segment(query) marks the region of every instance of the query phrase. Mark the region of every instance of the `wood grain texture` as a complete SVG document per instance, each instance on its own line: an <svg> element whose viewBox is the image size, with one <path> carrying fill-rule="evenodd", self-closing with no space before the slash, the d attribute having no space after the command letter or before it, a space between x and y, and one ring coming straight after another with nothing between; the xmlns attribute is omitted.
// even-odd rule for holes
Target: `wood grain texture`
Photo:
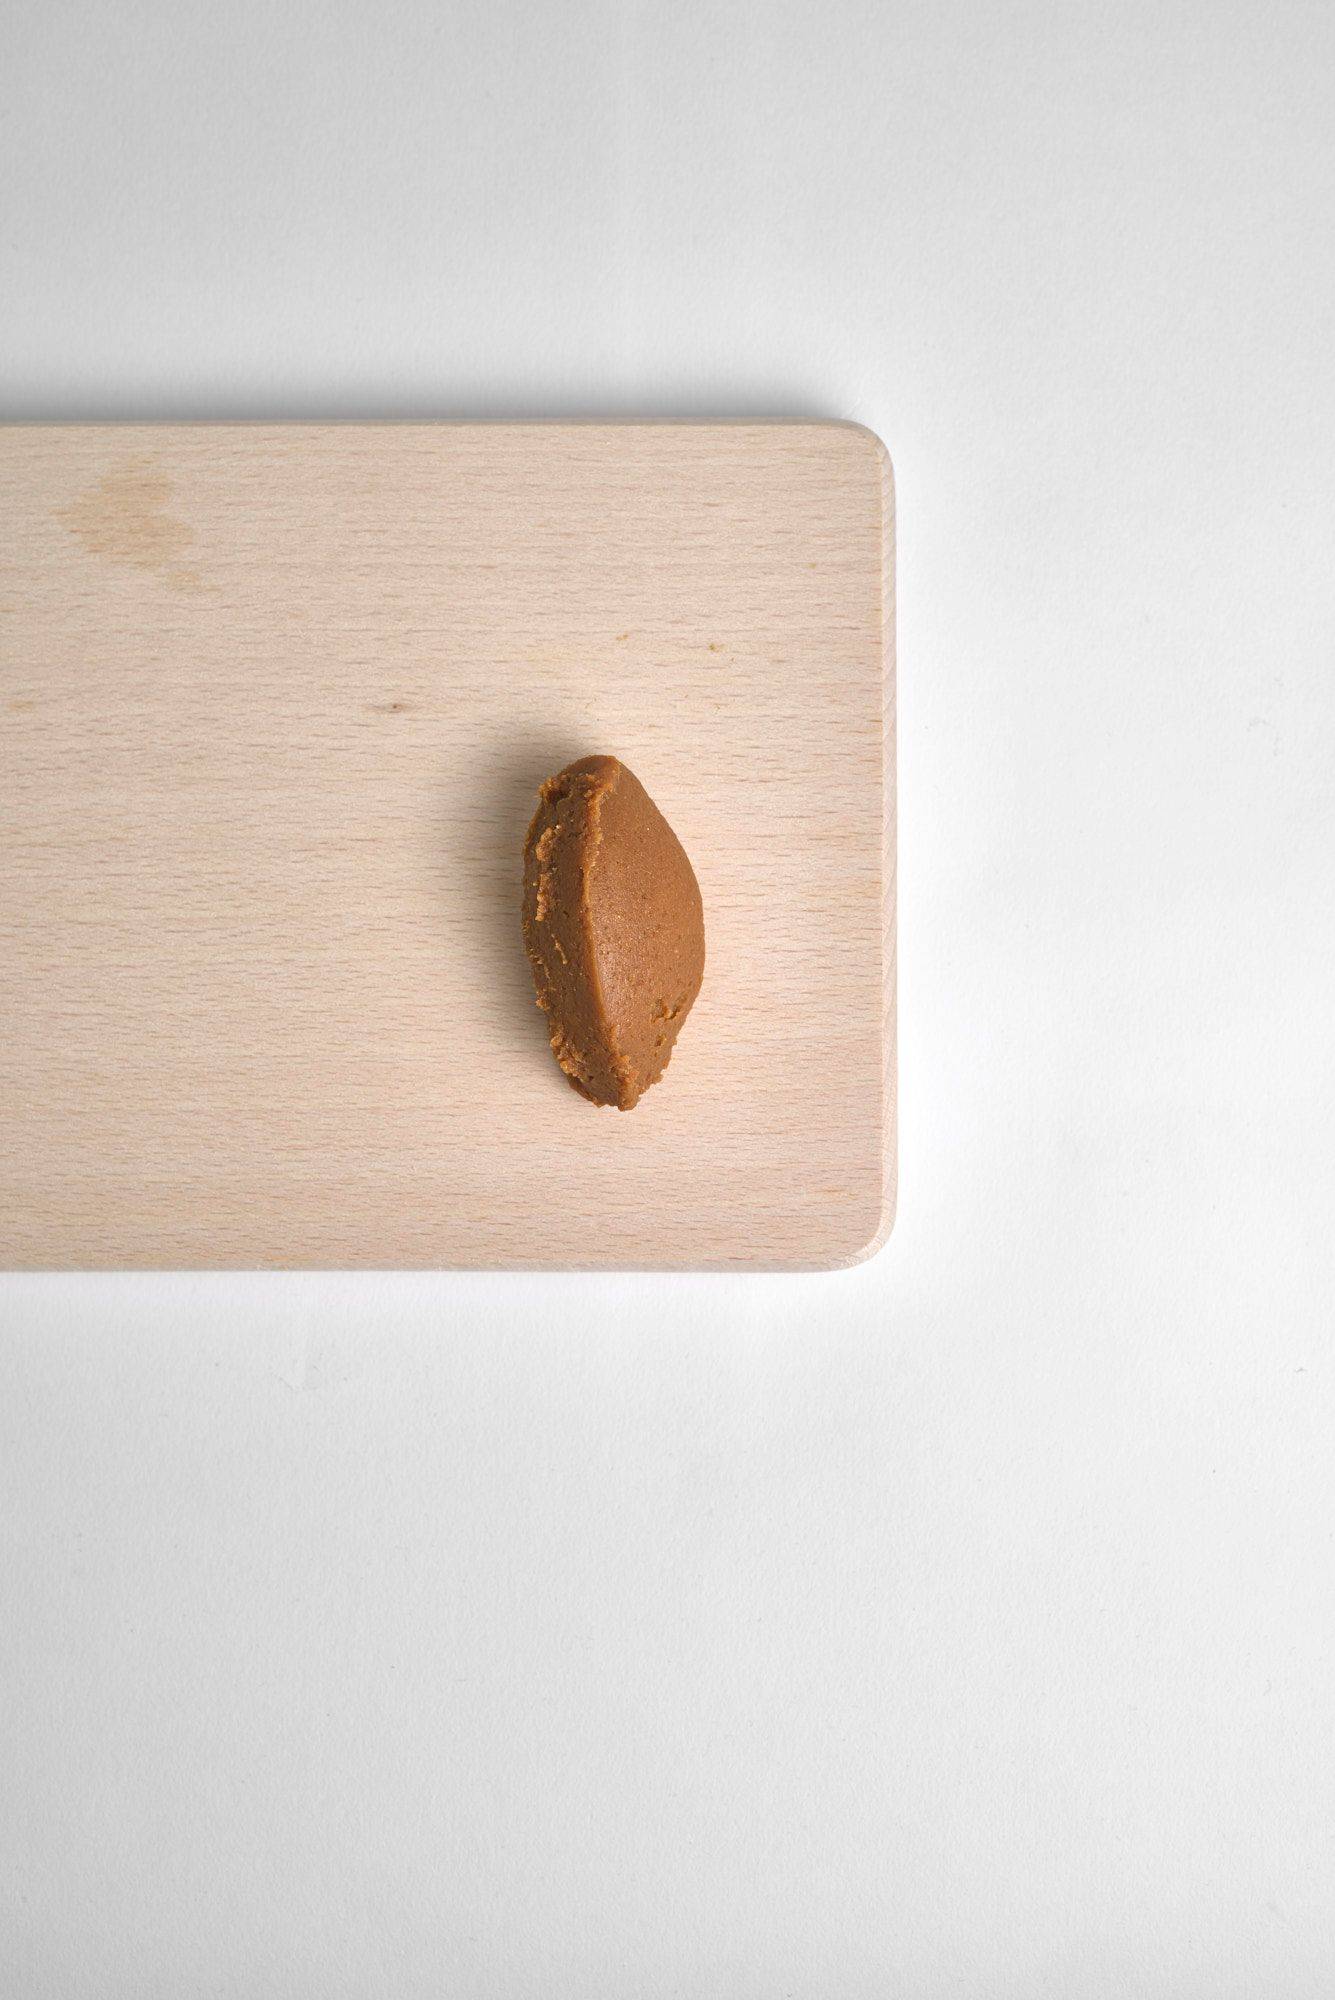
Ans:
<svg viewBox="0 0 1335 2000"><path fill-rule="evenodd" d="M387 425L6 427L0 434L0 1262L17 1267L820 1267L853 1262L884 1238L894 1209L893 510L888 460L872 435L852 425ZM629 1114L591 1108L556 1071L535 1003L518 925L522 840L540 779L594 749L624 757L680 834L702 882L709 948L705 985L664 1080Z"/></svg>

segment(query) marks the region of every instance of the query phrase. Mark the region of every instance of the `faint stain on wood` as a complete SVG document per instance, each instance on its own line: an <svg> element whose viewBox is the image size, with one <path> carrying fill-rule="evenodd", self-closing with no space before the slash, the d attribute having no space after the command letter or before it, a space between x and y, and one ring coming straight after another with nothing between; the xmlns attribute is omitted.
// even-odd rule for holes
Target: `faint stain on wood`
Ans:
<svg viewBox="0 0 1335 2000"><path fill-rule="evenodd" d="M197 567L181 560L196 540L193 527L166 511L172 485L169 479L142 462L112 471L71 505L57 510L57 517L91 555L159 574L169 588L194 593L206 587Z"/></svg>

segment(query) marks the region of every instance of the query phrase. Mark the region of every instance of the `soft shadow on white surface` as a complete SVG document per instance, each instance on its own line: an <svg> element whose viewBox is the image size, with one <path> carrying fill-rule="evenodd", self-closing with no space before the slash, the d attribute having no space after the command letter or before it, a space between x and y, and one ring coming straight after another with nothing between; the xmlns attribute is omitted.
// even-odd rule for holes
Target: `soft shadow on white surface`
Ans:
<svg viewBox="0 0 1335 2000"><path fill-rule="evenodd" d="M71 394L36 391L26 396L0 390L0 422L418 422L732 422L761 423L828 420L845 413L804 395L709 391L656 394L651 390L622 397L568 395L558 387L546 395L539 389L439 393L427 391L396 398L355 384L314 392L298 383L291 391L267 396L204 388L185 396L147 390L126 395L114 388Z"/></svg>

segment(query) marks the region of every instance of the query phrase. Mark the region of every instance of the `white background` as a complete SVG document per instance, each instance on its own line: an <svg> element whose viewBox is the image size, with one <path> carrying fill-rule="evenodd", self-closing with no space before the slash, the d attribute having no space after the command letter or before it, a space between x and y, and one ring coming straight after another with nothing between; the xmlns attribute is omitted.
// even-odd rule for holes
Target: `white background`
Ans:
<svg viewBox="0 0 1335 2000"><path fill-rule="evenodd" d="M786 1279L13 1277L0 1281L0 1986L28 1996L964 1996L1322 1996L1335 1992L1335 888L1335 140L1335 10L1326 4L705 3L7 0L0 65L0 388L5 416L615 413L833 415L866 421L891 445L900 501L902 1169L899 1225L886 1251L851 1274Z"/></svg>

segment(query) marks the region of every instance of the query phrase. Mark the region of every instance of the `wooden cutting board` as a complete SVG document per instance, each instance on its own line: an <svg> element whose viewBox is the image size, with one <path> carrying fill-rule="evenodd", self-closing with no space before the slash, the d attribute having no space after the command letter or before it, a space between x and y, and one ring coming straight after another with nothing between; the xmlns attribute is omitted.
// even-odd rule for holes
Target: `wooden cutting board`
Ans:
<svg viewBox="0 0 1335 2000"><path fill-rule="evenodd" d="M12 1267L817 1267L850 1263L880 1243L892 1217L895 1161L892 501L886 454L864 429L820 425L384 425L16 426L0 429L0 1262ZM521 843L541 778L590 750L622 756L671 820L694 861L707 909L707 979L665 1079L629 1115L590 1107L554 1067L521 946Z"/></svg>

